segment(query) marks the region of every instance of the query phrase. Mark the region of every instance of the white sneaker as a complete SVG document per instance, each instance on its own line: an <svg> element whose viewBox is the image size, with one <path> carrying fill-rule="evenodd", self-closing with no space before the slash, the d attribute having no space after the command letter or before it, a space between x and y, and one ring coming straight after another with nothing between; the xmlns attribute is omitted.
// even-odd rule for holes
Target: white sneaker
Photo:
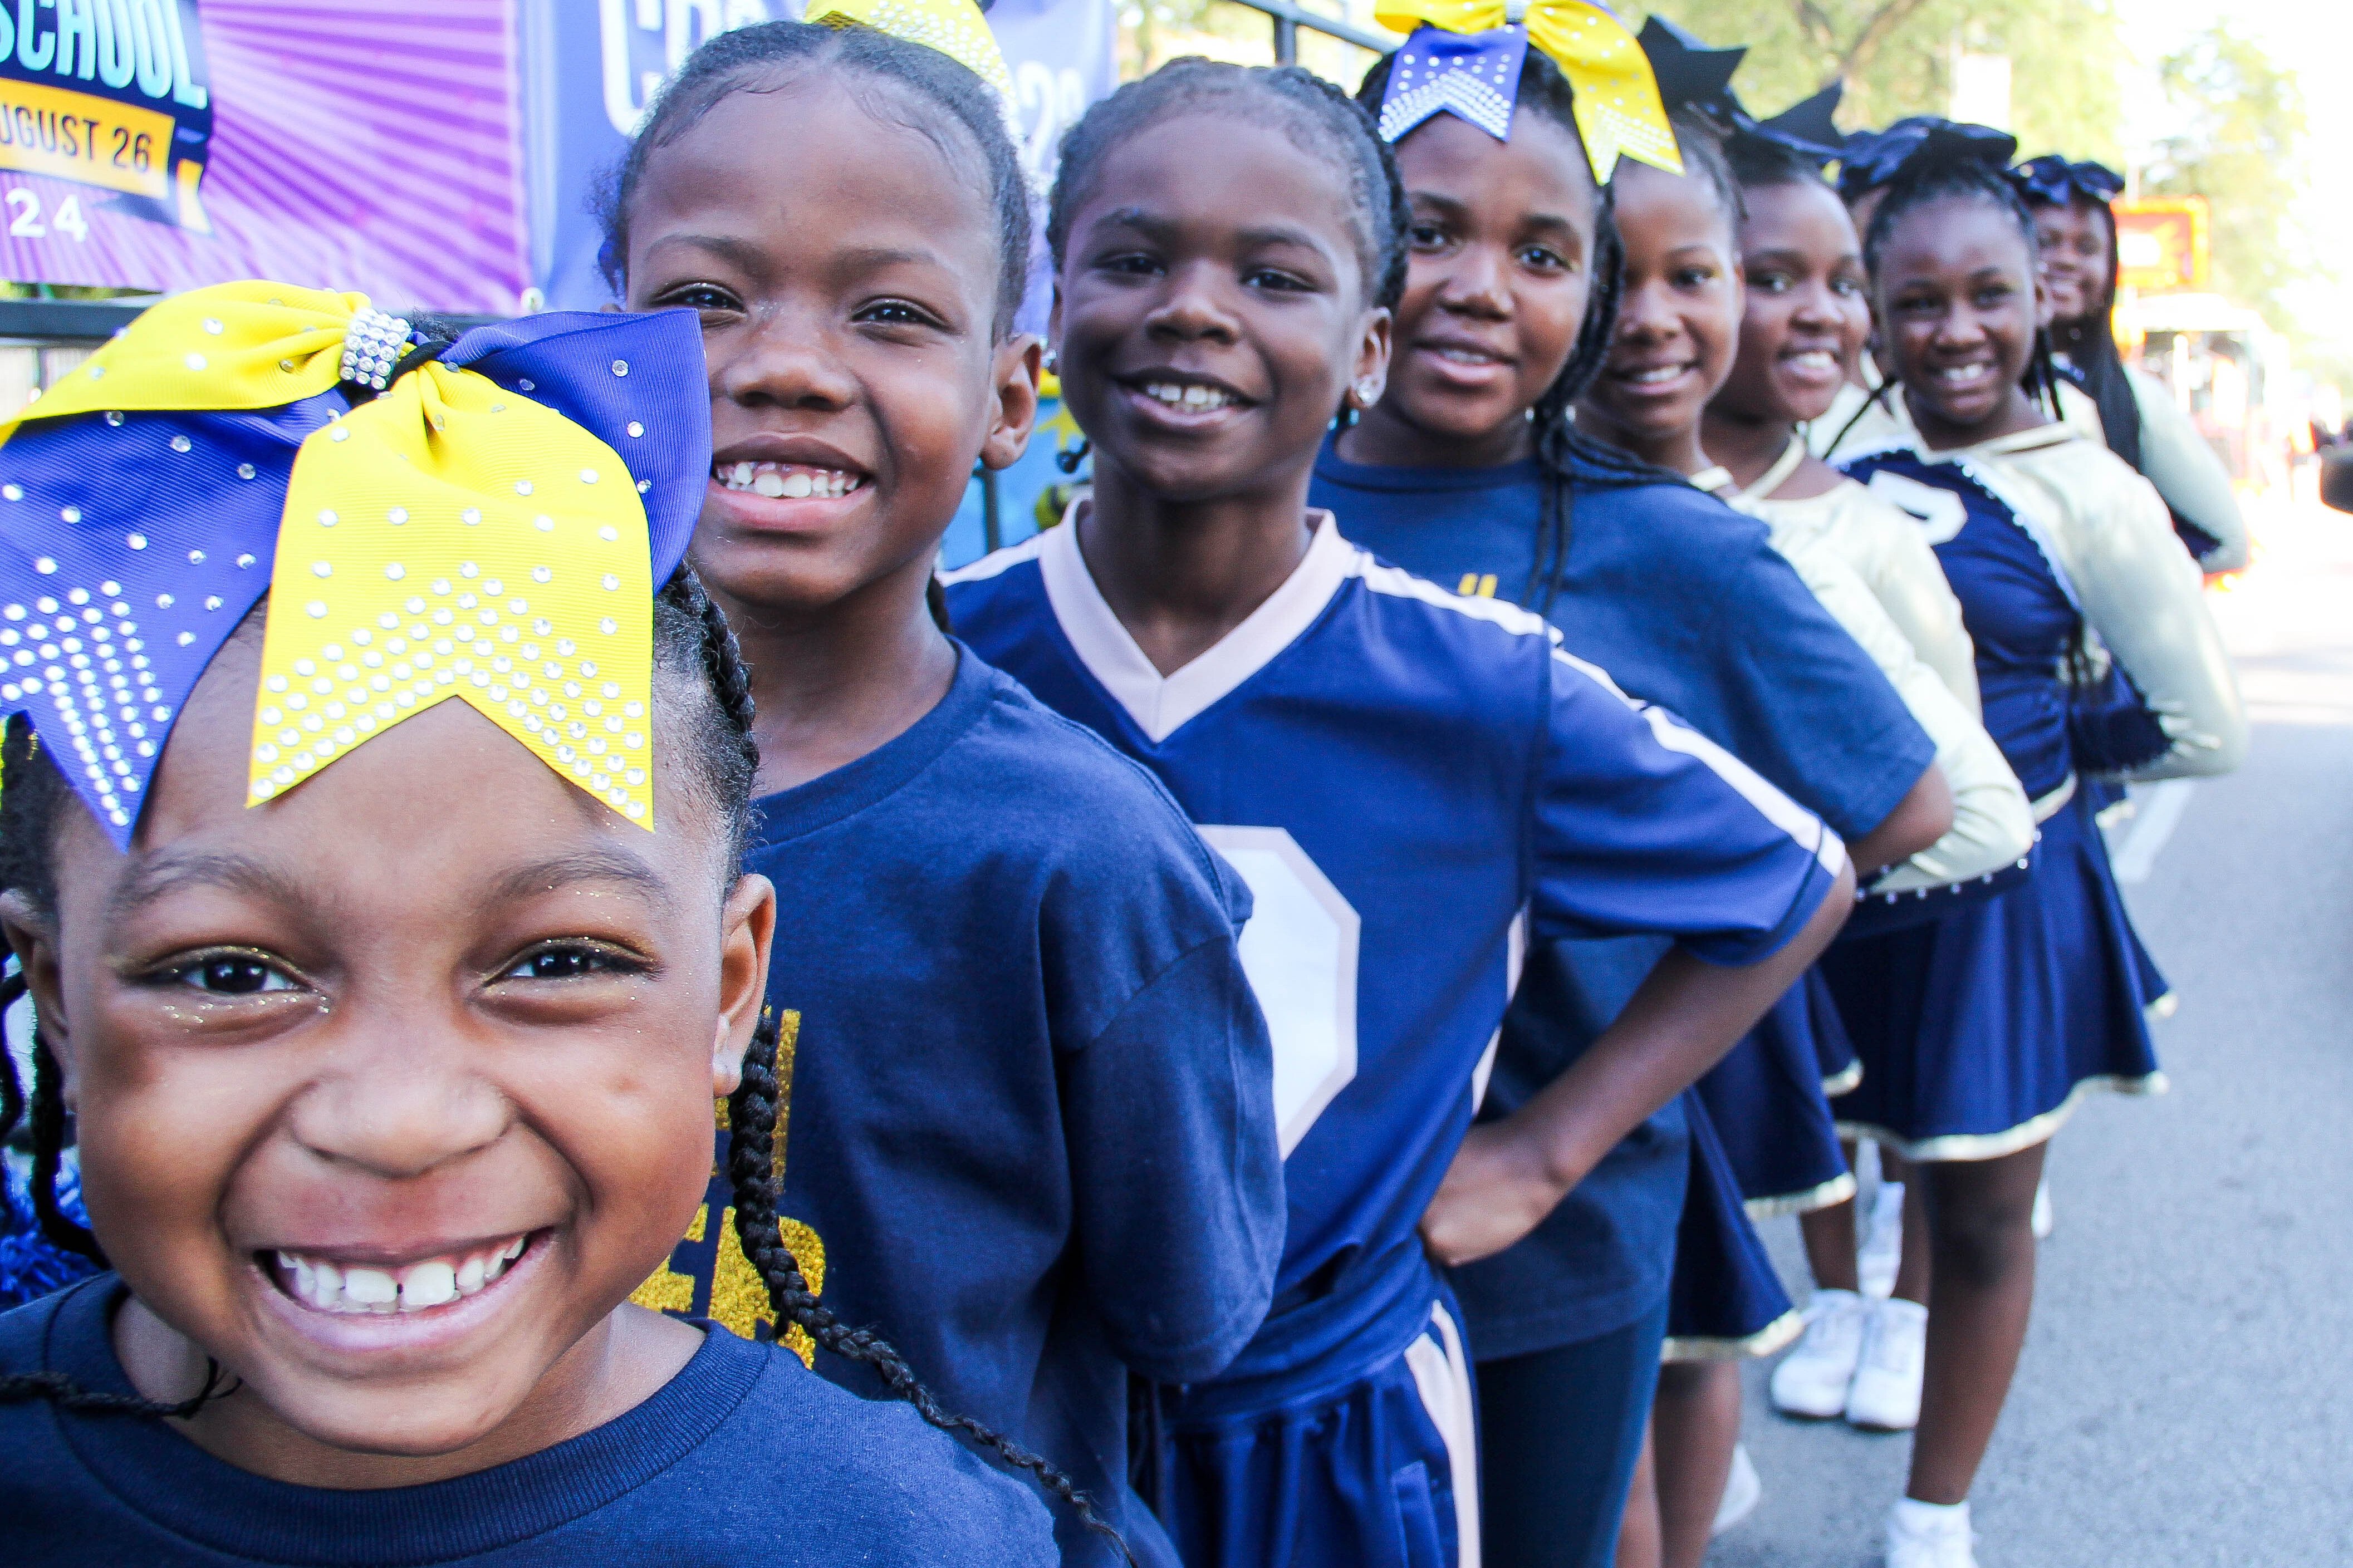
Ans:
<svg viewBox="0 0 2353 1568"><path fill-rule="evenodd" d="M1721 1535L1745 1521L1758 1507L1763 1494L1761 1478L1744 1444L1736 1447L1723 1497L1711 1528L1711 1538Z"/></svg>
<svg viewBox="0 0 2353 1568"><path fill-rule="evenodd" d="M1885 1568L1977 1568L1973 1549L1976 1537L1970 1527L1968 1502L1946 1507L1917 1502L1907 1498L1898 1500L1887 1521Z"/></svg>
<svg viewBox="0 0 2353 1568"><path fill-rule="evenodd" d="M1901 1261L1905 1184L1883 1182L1878 1187L1857 1261L1862 1294L1883 1300L1891 1295Z"/></svg>
<svg viewBox="0 0 2353 1568"><path fill-rule="evenodd" d="M1894 1431L1909 1430L1917 1426L1924 1370L1927 1308L1895 1297L1873 1304L1854 1375L1843 1412L1849 1423L1870 1429Z"/></svg>
<svg viewBox="0 0 2353 1568"><path fill-rule="evenodd" d="M2031 1212L2030 1226L2032 1236L2039 1241L2048 1239L2053 1230L2054 1217L2051 1196L2049 1177L2047 1172L2040 1179Z"/></svg>
<svg viewBox="0 0 2353 1568"><path fill-rule="evenodd" d="M1774 1368L1768 1385L1773 1406L1787 1415L1824 1420L1843 1414L1861 1353L1865 1325L1873 1304L1856 1292L1828 1289L1816 1290L1806 1310L1806 1330L1797 1347Z"/></svg>

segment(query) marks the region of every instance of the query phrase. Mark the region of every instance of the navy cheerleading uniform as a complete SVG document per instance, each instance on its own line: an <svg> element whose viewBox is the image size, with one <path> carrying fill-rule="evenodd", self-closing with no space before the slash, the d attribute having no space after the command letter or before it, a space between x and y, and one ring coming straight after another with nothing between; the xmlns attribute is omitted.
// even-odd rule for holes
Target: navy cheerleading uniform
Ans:
<svg viewBox="0 0 2353 1568"><path fill-rule="evenodd" d="M2244 747L2244 724L2219 640L2199 598L2197 570L2174 541L2161 500L2122 463L2063 426L2046 426L1947 454L1891 449L1851 460L1848 471L1920 519L1961 607L1974 647L1985 723L2033 803L2041 831L2029 874L2013 889L1906 929L1840 940L1821 963L1864 1068L1860 1084L1836 1102L1841 1128L1925 1161L1996 1159L2049 1138L2090 1089L2147 1093L2164 1088L2144 1016L2164 988L2123 907L2083 777L2224 772ZM2115 681L2078 678L2098 648L2114 657Z"/></svg>

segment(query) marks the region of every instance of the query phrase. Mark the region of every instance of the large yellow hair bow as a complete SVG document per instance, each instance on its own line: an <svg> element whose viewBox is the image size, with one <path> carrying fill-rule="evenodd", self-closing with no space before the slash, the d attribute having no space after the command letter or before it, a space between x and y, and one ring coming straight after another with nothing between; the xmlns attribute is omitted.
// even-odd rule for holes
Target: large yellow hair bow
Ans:
<svg viewBox="0 0 2353 1568"><path fill-rule="evenodd" d="M651 595L682 558L708 479L709 432L699 331L686 313L548 315L433 341L360 297L251 281L195 291L153 308L0 435L0 712L27 711L100 821L125 847L172 722L214 653L266 590L271 596L249 762L248 805L271 800L374 735L446 699L464 700L628 820L651 828Z"/></svg>
<svg viewBox="0 0 2353 1568"><path fill-rule="evenodd" d="M1432 113L1451 111L1501 139L1507 139L1520 62L1531 43L1555 61L1573 88L1578 131L1597 182L1609 180L1621 154L1679 174L1683 166L1650 62L1631 33L1602 5L1577 0L1381 0L1374 15L1382 26L1411 35L1396 54L1380 118L1382 135L1394 142Z"/></svg>
<svg viewBox="0 0 2353 1568"><path fill-rule="evenodd" d="M1015 88L1000 47L975 0L814 0L804 18L811 24L837 19L857 22L944 53L973 71L997 92L1010 112Z"/></svg>

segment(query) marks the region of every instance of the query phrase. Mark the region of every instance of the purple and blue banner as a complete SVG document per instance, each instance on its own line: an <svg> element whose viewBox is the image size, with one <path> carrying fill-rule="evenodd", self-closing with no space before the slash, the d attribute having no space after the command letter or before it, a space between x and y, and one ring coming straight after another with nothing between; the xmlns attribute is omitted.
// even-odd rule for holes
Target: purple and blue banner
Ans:
<svg viewBox="0 0 2353 1568"><path fill-rule="evenodd" d="M799 16L799 0L519 0L533 271L548 308L594 309L612 298L597 267L601 234L593 214L596 198L661 84L706 37L749 23ZM1026 164L1040 195L1051 179L1061 136L1090 104L1115 87L1115 20L1110 0L997 0L986 13L1014 79L1013 122ZM1033 285L1034 300L1024 327L1042 331L1044 298Z"/></svg>
<svg viewBox="0 0 2353 1568"><path fill-rule="evenodd" d="M501 314L516 312L533 282L524 229L513 0L16 0L0 7L0 276L21 281L169 290L248 277L361 289L387 306Z"/></svg>

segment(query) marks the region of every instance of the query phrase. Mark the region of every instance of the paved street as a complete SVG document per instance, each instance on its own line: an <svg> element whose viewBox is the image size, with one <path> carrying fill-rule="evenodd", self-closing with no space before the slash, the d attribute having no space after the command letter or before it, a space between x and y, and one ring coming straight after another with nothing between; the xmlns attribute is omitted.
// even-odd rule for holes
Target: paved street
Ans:
<svg viewBox="0 0 2353 1568"><path fill-rule="evenodd" d="M2153 1101L2095 1098L2055 1140L2051 1161L2058 1231L2042 1250L2035 1321L2014 1391L1974 1499L1982 1568L2168 1568L2199 1563L2292 1568L2353 1562L2353 520L2313 507L2266 511L2257 524L2265 554L2236 591L2215 596L2255 723L2251 764L2234 777L2153 791L2111 841L2137 922L2178 991L2180 1010L2157 1032L2172 1093ZM1746 1436L1768 1490L1757 1514L1717 1542L1709 1563L1729 1568L1876 1565L1881 1519L1902 1487L1909 1439L1783 1420L1767 1408L1761 1365L1750 1377ZM1778 1221L1767 1236L1800 1300L1806 1278L1793 1222Z"/></svg>

